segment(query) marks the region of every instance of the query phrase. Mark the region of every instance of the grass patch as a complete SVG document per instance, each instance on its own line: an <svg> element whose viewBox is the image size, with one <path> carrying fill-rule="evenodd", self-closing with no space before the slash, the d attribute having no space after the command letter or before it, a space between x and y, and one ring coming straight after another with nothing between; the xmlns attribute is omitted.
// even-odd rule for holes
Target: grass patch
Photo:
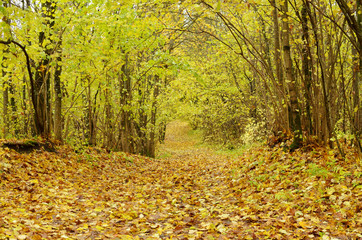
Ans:
<svg viewBox="0 0 362 240"><path fill-rule="evenodd" d="M312 163L308 165L308 170L306 171L310 174L308 175L319 177L326 177L328 176L330 172L326 169L317 165L318 164Z"/></svg>
<svg viewBox="0 0 362 240"><path fill-rule="evenodd" d="M225 155L236 157L242 156L246 151L252 148L257 147L262 145L262 143L253 143L255 144L243 145L236 145L238 146L227 144L208 144L209 148L216 150L215 152L216 154Z"/></svg>
<svg viewBox="0 0 362 240"><path fill-rule="evenodd" d="M172 156L172 153L170 152L164 151L159 153L158 153L156 157L158 159L163 159L168 158Z"/></svg>

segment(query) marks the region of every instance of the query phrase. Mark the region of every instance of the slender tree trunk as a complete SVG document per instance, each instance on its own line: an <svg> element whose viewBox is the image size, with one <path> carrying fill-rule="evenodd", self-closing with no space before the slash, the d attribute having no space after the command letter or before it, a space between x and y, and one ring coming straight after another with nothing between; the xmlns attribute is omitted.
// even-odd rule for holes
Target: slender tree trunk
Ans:
<svg viewBox="0 0 362 240"><path fill-rule="evenodd" d="M147 149L147 141L148 143L147 136L147 125L148 119L147 112L145 112L145 107L146 97L149 93L149 89L147 87L149 79L152 76L147 76L141 83L138 87L139 100L138 103L139 108L138 111L138 120L136 124L135 122L135 127L137 136L136 147L137 145L136 152L137 154L146 155Z"/></svg>
<svg viewBox="0 0 362 240"><path fill-rule="evenodd" d="M91 96L91 84L90 77L87 77L88 81L87 92L88 110L87 114L88 126L88 144L91 146L96 146L96 121L95 110L93 107ZM97 97L97 94L95 94L95 101Z"/></svg>
<svg viewBox="0 0 362 240"><path fill-rule="evenodd" d="M9 115L8 111L9 101L9 86L8 81L4 81L3 84L3 124L4 122L3 131L3 135L5 139L9 133ZM6 47L3 51L3 62L2 66L3 70L2 71L2 75L3 79L6 79L7 75L7 74L5 70L7 67L6 61L7 59L6 55L9 51L9 49L7 45ZM5 38L9 38L11 37L10 26L10 19L9 19L4 15L2 19L2 20L7 26L9 30L9 31L4 32L4 36ZM10 5L10 2L6 1L3 2L3 7L7 9Z"/></svg>
<svg viewBox="0 0 362 240"><path fill-rule="evenodd" d="M50 64L51 50L48 46L44 46L44 50L46 57L39 62L35 76L35 97L36 105L37 107L33 110L37 112L35 122L36 126L37 134L43 136L41 137L49 138L51 133L50 130L50 103L49 99L50 93L50 74L49 76ZM45 26L51 29L54 27L54 13L56 6L51 1L47 1L42 4L43 13L42 16L45 20ZM39 43L41 47L46 39L51 39L52 34L50 32L49 36L46 36L45 32L40 32L39 37ZM52 40L49 41L52 43Z"/></svg>
<svg viewBox="0 0 362 240"><path fill-rule="evenodd" d="M4 122L3 129L3 137L6 138L9 132L9 124L8 107L8 88L6 83L4 83L3 86L4 86L3 93L3 124ZM2 76L5 77L6 75L4 71L3 70Z"/></svg>
<svg viewBox="0 0 362 240"><path fill-rule="evenodd" d="M111 87L110 76L109 77L107 73L106 75L106 79L107 85L105 92L105 121L106 127L105 136L105 140L104 138L105 143L104 145L110 149L113 149L114 147L114 130L112 122L113 120L113 112L110 97L111 99L111 95L110 91Z"/></svg>
<svg viewBox="0 0 362 240"><path fill-rule="evenodd" d="M28 112L27 97L28 97L27 93L27 89L26 85L27 79L25 73L23 77L22 97L22 110L24 114L24 116L22 126L23 124L22 129L24 136L28 136L29 132L29 126L32 121L32 114ZM32 129L31 126L30 129Z"/></svg>
<svg viewBox="0 0 362 240"><path fill-rule="evenodd" d="M248 77L245 73L245 75L248 81L248 84L250 92L251 106L249 110L249 113L251 117L255 120L257 120L257 109L256 90L256 82L258 78L258 74L252 69L250 70L253 74L252 78ZM252 62L256 65L257 64L257 60L253 60Z"/></svg>
<svg viewBox="0 0 362 240"><path fill-rule="evenodd" d="M67 139L69 135L70 123L70 115L69 113L67 117L65 121L64 119L64 134L63 139ZM78 78L75 79L74 88L72 92L71 101L69 101L73 103L75 100L75 96L77 91L78 83Z"/></svg>
<svg viewBox="0 0 362 240"><path fill-rule="evenodd" d="M283 22L282 27L283 31L282 36L283 52L285 68L285 75L288 88L289 92L289 104L288 108L289 112L289 119L290 129L292 130L294 138L291 147L290 145L291 151L299 147L301 143L302 139L301 117L298 104L296 82L295 77L293 71L291 53L289 39L289 34L290 28L289 30L288 15L288 0L285 0L282 6L283 16Z"/></svg>
<svg viewBox="0 0 362 240"><path fill-rule="evenodd" d="M360 97L359 95L362 76L362 45L361 41L358 42L359 52L357 62L356 70L355 72L355 76L353 80L353 106L356 111L354 120L355 130L356 134L355 135L357 143L359 146L361 152L362 150L360 139L362 128L362 113ZM361 0L357 0L357 25L359 33L362 35L362 2Z"/></svg>
<svg viewBox="0 0 362 240"><path fill-rule="evenodd" d="M344 16L347 23L351 31L353 31L355 35L355 39L350 39L350 41L354 46L358 53L358 67L356 64L354 69L353 92L353 101L354 111L355 115L353 121L353 126L352 130L354 133L360 152L362 152L362 145L360 139L361 132L362 126L362 112L360 99L359 94L360 87L361 83L362 73L362 0L356 0L356 9L357 17L354 16L354 11L352 11L348 5L348 2L344 0L336 0L339 7Z"/></svg>
<svg viewBox="0 0 362 240"><path fill-rule="evenodd" d="M156 125L157 105L157 98L159 94L159 85L160 77L157 75L155 75L154 78L154 85L153 100L152 104L151 117L150 122L151 120L151 125L150 136L148 140L148 146L147 155L150 157L155 157L155 148L156 140L155 142Z"/></svg>
<svg viewBox="0 0 362 240"><path fill-rule="evenodd" d="M134 135L133 130L132 117L130 113L129 105L131 104L132 95L131 90L131 80L129 63L128 54L125 54L125 63L122 65L121 72L119 79L120 91L120 96L121 116L120 127L119 132L120 132L119 136L120 150L125 152L134 153Z"/></svg>
<svg viewBox="0 0 362 240"><path fill-rule="evenodd" d="M27 109L28 109L27 102L27 84L26 86L27 78L25 72L23 77L22 96L22 102L21 107L24 114L23 113L22 131L24 136L27 136L29 131L29 130L29 126L32 121L32 116L31 112L29 115ZM22 3L22 10L24 11L30 7L30 0L23 0ZM29 30L28 29L26 33L29 34ZM33 127L30 128L32 131L33 129ZM28 42L28 45L30 45L30 42ZM32 123L31 126L33 126L34 125Z"/></svg>
<svg viewBox="0 0 362 240"><path fill-rule="evenodd" d="M304 2L303 7L301 12L302 28L302 38L303 42L302 57L302 68L304 77L305 95L304 93L306 105L306 126L308 134L311 135L313 134L313 127L311 111L312 99L311 95L312 73L312 57L310 49L310 44L308 24L308 16L307 7L306 5L310 2Z"/></svg>
<svg viewBox="0 0 362 240"><path fill-rule="evenodd" d="M273 8L272 15L273 13L273 20L274 26L273 24L274 32L274 57L276 69L276 74L280 89L281 89L282 92L284 89L283 84L284 86L283 79L282 64L281 53L280 34L279 28L278 9L276 5L275 0L271 0L270 2Z"/></svg>
<svg viewBox="0 0 362 240"><path fill-rule="evenodd" d="M14 132L14 136L16 136L16 138L19 134L19 124L18 126L19 120L17 116L16 117L17 112L17 108L15 100L15 95L16 93L14 83L13 85L12 80L9 81L10 88L9 86L10 99L11 113L10 117L12 125L13 130Z"/></svg>
<svg viewBox="0 0 362 240"><path fill-rule="evenodd" d="M327 73L327 69L325 61L325 56L321 39L323 39L321 32L318 32L318 29L321 29L323 23L320 23L320 27L317 27L317 21L315 17L312 13L310 9L307 4L307 11L311 21L313 31L317 49L317 55L318 63L320 67L321 82L322 92L322 99L324 110L323 108L324 113L319 119L324 119L323 124L324 122L324 126L321 131L324 132L323 137L325 143L329 143L330 147L333 147L332 142L328 140L333 136L333 130L331 125L330 108L329 104L327 88L326 84Z"/></svg>
<svg viewBox="0 0 362 240"><path fill-rule="evenodd" d="M63 141L62 136L63 121L62 114L62 96L61 81L60 77L62 70L62 66L63 65L57 64L61 62L61 58L62 57L58 56L57 61L57 63L54 75L54 91L55 95L54 108L54 129L55 139L61 142Z"/></svg>
<svg viewBox="0 0 362 240"><path fill-rule="evenodd" d="M278 100L281 111L276 117L281 124L281 130L288 130L289 128L287 110L284 95L285 89L284 78L282 68L282 57L281 59L282 53L280 39L279 21L278 12L278 7L276 4L275 0L270 0L270 3L273 8L272 14L273 18L274 43L274 59L276 71L276 76L278 85L276 87L276 91L279 101Z"/></svg>

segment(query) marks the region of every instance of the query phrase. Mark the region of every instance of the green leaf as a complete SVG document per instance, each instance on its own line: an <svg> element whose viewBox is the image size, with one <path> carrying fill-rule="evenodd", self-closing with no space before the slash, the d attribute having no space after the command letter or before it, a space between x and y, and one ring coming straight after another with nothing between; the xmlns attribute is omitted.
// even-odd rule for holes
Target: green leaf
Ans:
<svg viewBox="0 0 362 240"><path fill-rule="evenodd" d="M216 7L216 12L220 12L221 6L221 1L219 0Z"/></svg>
<svg viewBox="0 0 362 240"><path fill-rule="evenodd" d="M6 9L4 7L0 6L0 12L2 15L6 15Z"/></svg>

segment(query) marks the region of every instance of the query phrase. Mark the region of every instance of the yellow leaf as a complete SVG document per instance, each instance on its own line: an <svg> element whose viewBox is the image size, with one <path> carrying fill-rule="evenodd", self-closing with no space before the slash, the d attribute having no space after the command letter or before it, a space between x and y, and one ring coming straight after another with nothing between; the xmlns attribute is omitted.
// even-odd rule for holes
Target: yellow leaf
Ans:
<svg viewBox="0 0 362 240"><path fill-rule="evenodd" d="M220 218L224 220L229 218L229 214L224 214L220 215Z"/></svg>
<svg viewBox="0 0 362 240"><path fill-rule="evenodd" d="M99 231L103 231L104 229L104 228L100 226L96 226L95 228Z"/></svg>
<svg viewBox="0 0 362 240"><path fill-rule="evenodd" d="M24 212L22 213L26 212L26 210L22 208L17 208L17 211Z"/></svg>
<svg viewBox="0 0 362 240"><path fill-rule="evenodd" d="M27 238L27 235L20 235L16 237L20 240L23 240Z"/></svg>
<svg viewBox="0 0 362 240"><path fill-rule="evenodd" d="M327 235L323 235L322 240L330 240L330 237Z"/></svg>
<svg viewBox="0 0 362 240"><path fill-rule="evenodd" d="M94 209L94 211L99 212L103 211L104 209L103 205L102 207L98 207Z"/></svg>
<svg viewBox="0 0 362 240"><path fill-rule="evenodd" d="M327 189L327 193L328 195L332 195L335 191L335 190L332 186L332 188Z"/></svg>
<svg viewBox="0 0 362 240"><path fill-rule="evenodd" d="M121 236L121 239L124 240L132 240L133 239L132 236L128 235L125 235Z"/></svg>
<svg viewBox="0 0 362 240"><path fill-rule="evenodd" d="M218 225L216 229L217 229L217 231L223 234L224 233L228 230L226 228L223 224L219 224L221 225Z"/></svg>
<svg viewBox="0 0 362 240"><path fill-rule="evenodd" d="M321 221L316 217L311 217L311 221L315 223L319 223Z"/></svg>
<svg viewBox="0 0 362 240"><path fill-rule="evenodd" d="M122 214L122 217L127 220L133 220L133 217L131 215L127 214Z"/></svg>
<svg viewBox="0 0 362 240"><path fill-rule="evenodd" d="M77 230L80 231L89 229L88 228L88 224L84 224L83 226L78 228Z"/></svg>
<svg viewBox="0 0 362 240"><path fill-rule="evenodd" d="M33 179L28 181L31 183L38 184L38 182L39 184L38 179Z"/></svg>
<svg viewBox="0 0 362 240"><path fill-rule="evenodd" d="M37 234L38 235L33 235L32 238L32 240L42 240L42 237L41 236Z"/></svg>
<svg viewBox="0 0 362 240"><path fill-rule="evenodd" d="M306 229L307 227L307 223L303 221L301 221L297 223L303 228Z"/></svg>

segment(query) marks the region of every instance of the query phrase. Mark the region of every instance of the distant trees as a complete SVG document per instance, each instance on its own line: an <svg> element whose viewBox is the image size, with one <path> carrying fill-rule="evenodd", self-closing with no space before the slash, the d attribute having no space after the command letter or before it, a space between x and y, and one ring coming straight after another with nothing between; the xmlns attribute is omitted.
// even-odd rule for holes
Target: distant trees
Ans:
<svg viewBox="0 0 362 240"><path fill-rule="evenodd" d="M154 156L157 135L164 136L166 120L172 116L192 118L194 125L205 129L205 138L216 139L225 142L236 142L271 134L293 136L294 141L289 147L293 149L301 145L303 141L316 141L332 146L338 144L338 139L349 139L361 149L362 110L360 100L361 68L362 8L359 0L353 3L342 0L328 1L290 1L260 0L243 2L237 1L199 1L160 1L111 3L107 1L91 2L87 1L69 2L50 0L46 1L23 1L21 6L2 0L0 34L2 103L1 138L37 135L71 143L103 146L111 149Z"/></svg>
<svg viewBox="0 0 362 240"><path fill-rule="evenodd" d="M362 128L362 113L360 95L362 79L362 3L360 0L356 0L355 5L350 5L347 1L341 0L336 0L340 10L344 17L344 18L348 25L349 29L349 33L345 32L347 38L352 46L352 54L354 55L353 64L352 63L354 73L353 77L352 86L353 104L352 102L353 110L349 110L350 119L352 119L351 123L352 127L352 132L361 151L362 151L362 146L360 140ZM337 22L333 20L334 24L341 28L341 27Z"/></svg>
<svg viewBox="0 0 362 240"><path fill-rule="evenodd" d="M169 43L175 41L171 34L163 31L169 24L178 24L162 3L158 4L110 4L106 2L91 3L87 2L68 3L50 0L39 2L24 2L24 6L11 6L5 1L0 9L2 21L8 25L1 25L2 32L0 42L1 51L4 52L1 62L3 93L2 97L3 103L2 134L3 138L37 135L47 138L55 137L57 140L80 144L99 145L112 149L151 156L155 156L155 146L158 121L158 99L167 77L173 74L173 67L176 63L170 52ZM10 129L19 129L9 117L9 102L14 106L12 110L17 117L13 119L28 118L32 112L31 122L23 121L24 127L14 132ZM17 48L11 46L14 41L18 44ZM25 74L27 65L29 69L29 76ZM28 63L21 51L27 54ZM32 102L32 109L27 105ZM13 19L15 25L10 24ZM173 6L177 12L177 6ZM30 127L24 126L30 123ZM27 79L24 83L23 78Z"/></svg>
<svg viewBox="0 0 362 240"><path fill-rule="evenodd" d="M232 62L232 69L241 69L222 84L226 90L228 84L234 83L234 87L239 91L238 96L242 99L240 109L254 109L256 104L245 100L255 94L259 108L259 119L252 114L242 114L240 126L248 126L244 122L265 121L270 131L277 135L284 134L290 132L294 137L294 141L289 148L293 149L299 146L303 139L307 141L316 141L326 144L339 146L339 139L353 139L354 144L361 150L360 137L360 82L359 78L360 60L360 28L358 19L362 16L360 1L353 4L349 2L337 0L334 4L326 1L285 1L279 2L271 0L244 3L232 2L225 3L221 2L201 1L202 8L190 12L191 16L205 16L199 18L194 33L206 35L213 38L212 47L220 52L229 52L228 57L235 53L231 59L241 59L232 61L225 59L224 64ZM203 121L200 115L198 125L202 127L206 122L219 121L220 116ZM247 91L246 85L252 82L256 82L256 91ZM224 70L219 69L220 77ZM353 50L355 58L351 58ZM219 54L212 53L219 58ZM231 117L232 113L224 117Z"/></svg>

